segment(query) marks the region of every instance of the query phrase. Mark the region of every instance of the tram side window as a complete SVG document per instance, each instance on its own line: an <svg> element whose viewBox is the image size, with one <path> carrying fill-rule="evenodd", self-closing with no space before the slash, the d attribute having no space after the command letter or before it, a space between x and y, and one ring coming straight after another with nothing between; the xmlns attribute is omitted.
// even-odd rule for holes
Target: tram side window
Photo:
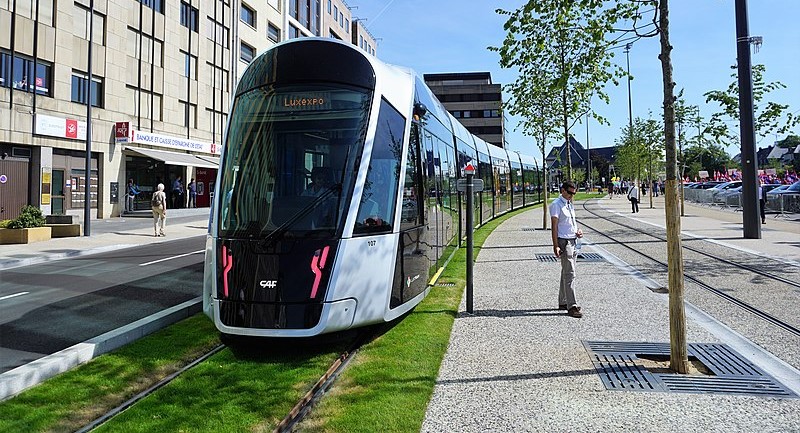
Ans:
<svg viewBox="0 0 800 433"><path fill-rule="evenodd" d="M358 213L354 234L377 233L391 232L394 219L403 143L405 119L399 112L382 98L378 123L373 145L369 167L364 186Z"/></svg>
<svg viewBox="0 0 800 433"><path fill-rule="evenodd" d="M419 197L418 166L419 168L418 153L418 141L420 134L416 133L412 133L411 138L411 142L408 149L407 161L403 190L403 194L401 224L401 229L413 228L421 224L420 212L422 209ZM419 128L415 124L412 128Z"/></svg>

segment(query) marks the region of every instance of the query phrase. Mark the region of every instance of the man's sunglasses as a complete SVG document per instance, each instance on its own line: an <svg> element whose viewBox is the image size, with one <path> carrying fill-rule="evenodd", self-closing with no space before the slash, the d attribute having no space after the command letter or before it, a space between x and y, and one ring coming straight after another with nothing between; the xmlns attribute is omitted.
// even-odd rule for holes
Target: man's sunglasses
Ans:
<svg viewBox="0 0 800 433"><path fill-rule="evenodd" d="M565 191L567 194L572 196L576 194L576 190L565 190Z"/></svg>

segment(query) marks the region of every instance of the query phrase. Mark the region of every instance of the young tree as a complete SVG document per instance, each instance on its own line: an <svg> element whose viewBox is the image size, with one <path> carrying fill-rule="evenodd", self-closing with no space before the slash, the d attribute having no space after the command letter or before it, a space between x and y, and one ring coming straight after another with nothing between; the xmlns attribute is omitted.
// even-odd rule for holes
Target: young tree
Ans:
<svg viewBox="0 0 800 433"><path fill-rule="evenodd" d="M488 48L499 53L502 67L519 67L518 90L535 94L547 94L547 98L533 97L538 101L558 99L557 107L565 142L569 148L569 130L589 108L589 102L593 94L607 103L609 99L603 90L606 83L624 75L622 68L611 64L613 54L605 37L612 32L614 23L625 16L626 9L615 6L607 9L602 0L530 0L516 11L496 10L499 14L509 16L504 26L507 34L502 46ZM567 152L566 177L572 179L571 152ZM515 94L517 103L525 103L526 98ZM605 119L593 113L597 120L604 123Z"/></svg>
<svg viewBox="0 0 800 433"><path fill-rule="evenodd" d="M756 137L764 137L774 133L783 135L800 122L800 118L788 111L789 106L769 101L762 103L765 97L772 91L788 88L783 83L776 81L767 83L763 80L766 67L762 64L752 65L753 97L754 125ZM706 102L715 102L719 105L721 110L713 114L710 120L715 139L722 144L739 144L738 131L730 131L724 119L732 119L739 120L739 85L736 72L730 75L734 80L725 91L717 90L705 92ZM735 64L731 69L737 70Z"/></svg>

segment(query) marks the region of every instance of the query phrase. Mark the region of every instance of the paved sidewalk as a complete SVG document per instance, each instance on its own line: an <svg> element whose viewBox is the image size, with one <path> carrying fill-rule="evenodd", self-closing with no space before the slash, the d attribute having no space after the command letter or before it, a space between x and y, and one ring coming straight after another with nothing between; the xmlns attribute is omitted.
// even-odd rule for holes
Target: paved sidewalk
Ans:
<svg viewBox="0 0 800 433"><path fill-rule="evenodd" d="M585 316L581 319L572 318L556 308L560 263L537 261L534 254L552 254L550 231L521 229L541 226L541 208L508 219L490 235L480 253L474 271L474 316L462 312L455 322L447 354L444 359L423 426L422 432L595 432L599 431L686 432L777 432L800 431L800 398L779 398L663 392L610 391L605 388L584 345L584 341L669 343L668 296L648 290L648 281L622 270L622 264L598 245L585 244L583 252L600 252L609 261L578 263L576 291ZM800 373L687 303L687 330L689 343L725 343L774 376L795 393L800 391ZM717 238L713 241L742 245L751 250L775 254L776 242L790 242L786 250L798 249L800 234L795 223L778 232L779 224L769 220L762 240L740 241L742 231L717 211L689 206L683 222L684 232ZM639 214L631 215L628 201L602 199L603 206L648 223L664 226L663 207L651 210L647 201Z"/></svg>
<svg viewBox="0 0 800 433"><path fill-rule="evenodd" d="M208 230L209 208L193 208L189 209L169 209L167 216L166 237L154 237L152 213L148 211L138 211L132 215L90 221L91 236L57 238L28 244L10 244L0 245L0 270L6 269L70 257L86 255L106 251L125 248L206 234Z"/></svg>

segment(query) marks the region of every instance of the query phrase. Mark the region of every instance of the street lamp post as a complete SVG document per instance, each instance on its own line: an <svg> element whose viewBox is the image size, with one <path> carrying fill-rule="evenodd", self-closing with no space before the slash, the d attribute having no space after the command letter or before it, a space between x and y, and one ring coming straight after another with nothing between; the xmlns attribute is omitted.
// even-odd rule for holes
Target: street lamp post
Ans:
<svg viewBox="0 0 800 433"><path fill-rule="evenodd" d="M633 43L626 43L624 51L626 55L627 71L627 81L628 97L629 119L629 133L632 139L633 134L632 111L631 85L630 64L629 57L629 53Z"/></svg>

